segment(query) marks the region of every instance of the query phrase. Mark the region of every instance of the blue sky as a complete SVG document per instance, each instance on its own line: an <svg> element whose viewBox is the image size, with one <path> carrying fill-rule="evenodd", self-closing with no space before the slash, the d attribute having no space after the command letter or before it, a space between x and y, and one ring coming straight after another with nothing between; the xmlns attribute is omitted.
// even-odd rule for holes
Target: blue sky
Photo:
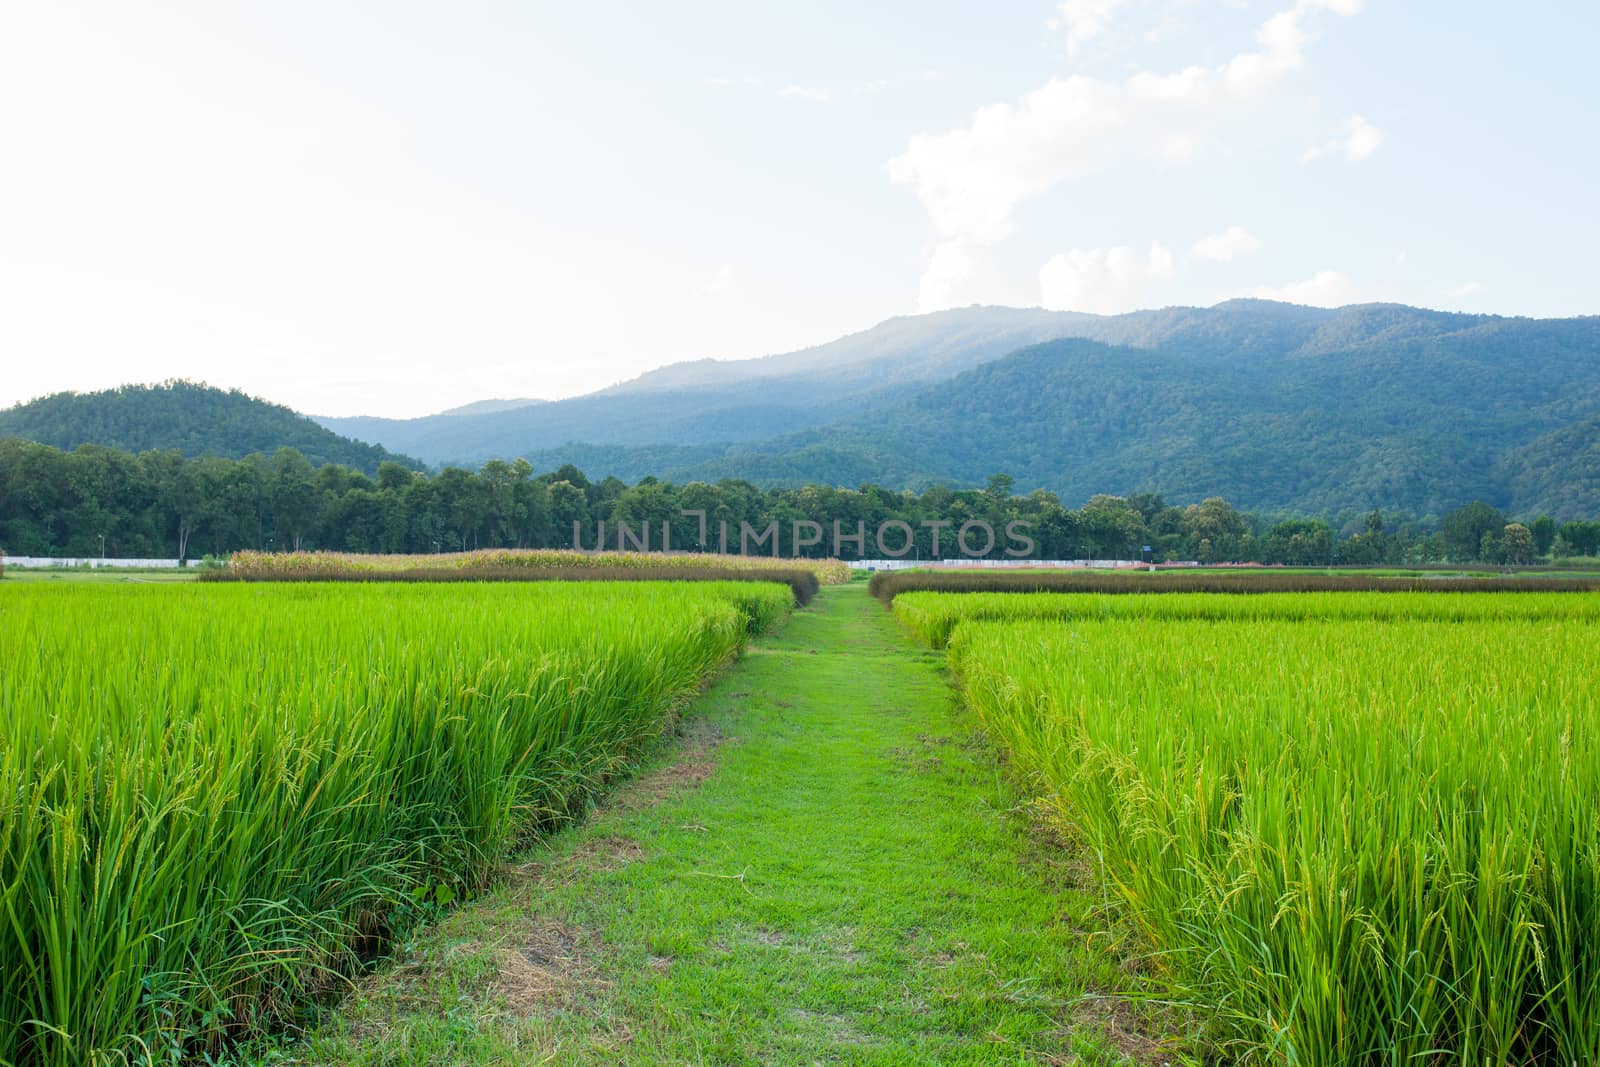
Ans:
<svg viewBox="0 0 1600 1067"><path fill-rule="evenodd" d="M894 315L978 301L1108 312L1260 294L1324 304L1380 300L1538 317L1600 312L1592 250L1600 243L1596 193L1600 4L1363 0L1043 0L996 5L885 2L867 4L211 3L0 5L0 404L55 391L184 376L237 387L316 413L414 415L489 396L573 396L677 359L748 357L821 342Z"/></svg>

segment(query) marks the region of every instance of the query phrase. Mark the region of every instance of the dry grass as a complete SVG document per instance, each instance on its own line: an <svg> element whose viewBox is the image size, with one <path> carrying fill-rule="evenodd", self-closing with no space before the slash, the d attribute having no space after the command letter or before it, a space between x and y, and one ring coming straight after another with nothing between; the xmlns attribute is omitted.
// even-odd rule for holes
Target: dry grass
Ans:
<svg viewBox="0 0 1600 1067"><path fill-rule="evenodd" d="M356 572L396 574L456 571L490 575L511 572L637 571L687 573L706 571L755 573L801 571L812 574L820 584L833 585L850 581L850 567L838 560L685 553L598 552L542 549L494 549L460 553L391 555L325 552L235 552L227 568L241 577L290 579L303 577L334 579Z"/></svg>

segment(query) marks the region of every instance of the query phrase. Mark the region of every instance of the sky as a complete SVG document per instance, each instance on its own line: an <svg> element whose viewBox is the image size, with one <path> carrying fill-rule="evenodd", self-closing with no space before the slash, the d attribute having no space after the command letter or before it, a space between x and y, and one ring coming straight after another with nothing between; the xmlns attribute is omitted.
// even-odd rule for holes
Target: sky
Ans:
<svg viewBox="0 0 1600 1067"><path fill-rule="evenodd" d="M55 392L182 377L237 388L314 414L414 416L485 398L577 396L675 360L755 357L823 342L894 316L982 302L1101 312L1259 296L1327 306L1378 300L1511 315L1555 316L1600 313L1597 105L1600 3L1560 0L1063 0L636 3L165 0L161 5L0 0L0 406Z"/></svg>

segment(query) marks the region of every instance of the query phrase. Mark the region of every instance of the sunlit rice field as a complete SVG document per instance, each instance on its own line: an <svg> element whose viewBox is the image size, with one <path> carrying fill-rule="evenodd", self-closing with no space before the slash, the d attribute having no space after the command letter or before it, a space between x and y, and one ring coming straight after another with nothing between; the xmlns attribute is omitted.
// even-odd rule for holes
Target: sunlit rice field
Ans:
<svg viewBox="0 0 1600 1067"><path fill-rule="evenodd" d="M1318 620L1374 621L1404 619L1464 622L1567 619L1600 624L1600 594L1535 592L1458 594L1418 592L1263 593L1247 595L1223 593L1104 594L1090 593L966 593L906 592L894 597L893 613L924 642L943 647L958 624L967 621L1088 621L1098 619L1181 619L1223 621Z"/></svg>
<svg viewBox="0 0 1600 1067"><path fill-rule="evenodd" d="M420 909L481 887L504 852L523 836L566 819L668 725L678 704L793 602L785 585L743 582L492 585L16 585L0 594L0 957L0 1063L64 1065L174 1059L214 1050L231 1034L271 1019Z"/></svg>
<svg viewBox="0 0 1600 1067"><path fill-rule="evenodd" d="M927 640L944 641L971 704L1147 937L1154 973L1212 1018L1214 1044L1230 1059L1274 1063L1600 1063L1600 756L1596 596L1589 594L1487 594L1471 597L1335 594L1276 597L1051 597L906 594L895 610Z"/></svg>

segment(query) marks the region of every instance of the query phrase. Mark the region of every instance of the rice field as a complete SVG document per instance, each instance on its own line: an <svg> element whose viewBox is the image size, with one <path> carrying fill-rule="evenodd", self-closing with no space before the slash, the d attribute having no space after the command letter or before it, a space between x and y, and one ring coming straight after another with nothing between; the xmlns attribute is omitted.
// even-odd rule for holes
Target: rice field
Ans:
<svg viewBox="0 0 1600 1067"><path fill-rule="evenodd" d="M0 593L0 935L0 1062L31 1065L168 1062L215 1052L229 1037L279 1018L403 924L484 885L498 862L517 841L569 818L671 723L676 708L756 633L790 610L791 590L775 583L639 583L562 584L18 585Z"/></svg>
<svg viewBox="0 0 1600 1067"><path fill-rule="evenodd" d="M1599 646L1595 594L1153 596L914 594L897 596L894 610L924 639L947 648L969 701L1144 934L1157 979L1212 1020L1209 1041L1227 1061L1315 1065L1429 1063L1600 1063L1600 745Z"/></svg>
<svg viewBox="0 0 1600 1067"><path fill-rule="evenodd" d="M1489 576L1479 574L1366 571L1361 573L1272 569L1128 571L1105 572L1074 568L1047 570L1028 569L1006 570L953 568L874 572L868 586L872 594L887 604L907 592L1038 594L1042 593L1173 594L1212 593L1254 595L1277 593L1344 593L1365 592L1404 593L1587 592L1600 592L1600 580L1581 572L1549 571Z"/></svg>
<svg viewBox="0 0 1600 1067"><path fill-rule="evenodd" d="M957 625L967 621L1081 621L1148 618L1203 621L1340 620L1352 622L1406 619L1463 622L1558 620L1569 619L1600 623L1600 594L1527 592L1460 595L1420 592L1260 593L1256 594L1204 593L1142 595L1085 593L901 593L893 599L894 613L922 640L935 647L944 647Z"/></svg>

